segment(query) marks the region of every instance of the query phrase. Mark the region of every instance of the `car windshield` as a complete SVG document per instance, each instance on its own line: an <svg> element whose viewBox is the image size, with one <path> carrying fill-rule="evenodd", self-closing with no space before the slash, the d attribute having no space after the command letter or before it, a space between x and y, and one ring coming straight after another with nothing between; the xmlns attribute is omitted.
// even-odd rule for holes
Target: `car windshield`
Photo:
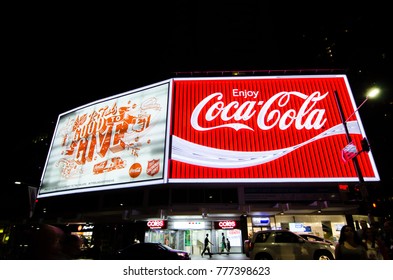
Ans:
<svg viewBox="0 0 393 280"><path fill-rule="evenodd" d="M169 247L169 246L164 244L160 244L161 246L169 250L173 250L173 248Z"/></svg>

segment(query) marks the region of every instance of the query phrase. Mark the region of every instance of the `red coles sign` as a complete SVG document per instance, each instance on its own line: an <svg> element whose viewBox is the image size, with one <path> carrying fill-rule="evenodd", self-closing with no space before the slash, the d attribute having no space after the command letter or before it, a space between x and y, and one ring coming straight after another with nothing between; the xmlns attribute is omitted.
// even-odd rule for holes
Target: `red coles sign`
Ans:
<svg viewBox="0 0 393 280"><path fill-rule="evenodd" d="M166 227L166 225L165 220L150 220L147 222L147 226L151 229L162 229Z"/></svg>
<svg viewBox="0 0 393 280"><path fill-rule="evenodd" d="M228 221L221 221L217 222L217 224L216 228L223 229L231 229L236 228L236 221L230 220L226 220Z"/></svg>

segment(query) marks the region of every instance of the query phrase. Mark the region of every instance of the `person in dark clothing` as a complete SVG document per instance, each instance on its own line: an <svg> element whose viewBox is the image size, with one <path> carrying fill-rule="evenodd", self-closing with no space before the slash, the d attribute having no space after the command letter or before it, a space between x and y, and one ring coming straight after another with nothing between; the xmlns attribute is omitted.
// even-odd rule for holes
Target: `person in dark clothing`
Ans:
<svg viewBox="0 0 393 280"><path fill-rule="evenodd" d="M226 248L226 242L224 233L222 233L221 249L221 253L220 254L224 253L224 252Z"/></svg>
<svg viewBox="0 0 393 280"><path fill-rule="evenodd" d="M213 245L210 241L208 237L210 235L208 234L207 233L204 241L204 248L201 254L202 258L204 254L207 250L207 253L211 259L212 257L212 256L209 246L209 244Z"/></svg>
<svg viewBox="0 0 393 280"><path fill-rule="evenodd" d="M336 246L335 251L335 256L336 260L367 260L367 250L365 244L360 239L358 234L356 233L354 228L348 225L344 225L341 230L339 240Z"/></svg>
<svg viewBox="0 0 393 280"><path fill-rule="evenodd" d="M386 252L384 252L385 258L385 259L389 260L393 260L393 221L391 220L389 220L384 222L382 231L381 236L384 248L386 248Z"/></svg>
<svg viewBox="0 0 393 280"><path fill-rule="evenodd" d="M227 254L228 256L231 248L231 245L229 240L230 239L226 238L226 244Z"/></svg>

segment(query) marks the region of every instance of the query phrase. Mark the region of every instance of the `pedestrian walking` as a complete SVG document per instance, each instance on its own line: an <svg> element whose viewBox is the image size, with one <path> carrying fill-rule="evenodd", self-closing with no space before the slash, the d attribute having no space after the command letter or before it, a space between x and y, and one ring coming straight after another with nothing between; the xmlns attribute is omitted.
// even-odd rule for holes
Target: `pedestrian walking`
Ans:
<svg viewBox="0 0 393 280"><path fill-rule="evenodd" d="M224 233L222 233L221 248L221 252L220 254L224 253L224 252L226 248L226 241Z"/></svg>
<svg viewBox="0 0 393 280"><path fill-rule="evenodd" d="M228 256L231 248L231 245L229 240L230 239L226 238L226 244L227 254Z"/></svg>
<svg viewBox="0 0 393 280"><path fill-rule="evenodd" d="M206 234L206 236L204 240L204 248L201 254L202 258L205 253L207 250L207 254L208 254L210 258L212 258L212 254L210 250L209 244L213 246L213 243L210 242L209 237L208 239L209 234Z"/></svg>

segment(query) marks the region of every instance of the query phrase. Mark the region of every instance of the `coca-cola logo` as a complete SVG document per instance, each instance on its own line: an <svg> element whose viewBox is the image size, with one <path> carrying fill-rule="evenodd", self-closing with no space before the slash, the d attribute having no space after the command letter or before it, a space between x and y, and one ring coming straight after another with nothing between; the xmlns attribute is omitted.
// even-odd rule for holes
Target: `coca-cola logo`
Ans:
<svg viewBox="0 0 393 280"><path fill-rule="evenodd" d="M228 105L221 101L223 98L223 93L219 92L213 93L204 98L194 109L191 116L191 124L193 128L199 131L205 131L223 128L231 128L237 131L243 129L254 130L253 128L238 121L249 121L252 117L257 116L257 124L260 130L268 130L278 126L281 130L285 130L294 125L297 130L306 129L320 129L326 122L325 109L318 109L316 105L328 95L328 93L322 94L317 91L309 95L295 91L288 92L284 91L276 94L264 101L262 100L246 101L242 103L235 101L231 101ZM219 117L225 124L209 127L203 127L197 121L201 117L208 123ZM297 110L290 107L294 102L302 104ZM249 96L255 98L259 94L252 92L244 97ZM289 108L284 112L275 108L279 107L285 109L286 105ZM236 96L240 93L234 89L231 95ZM202 111L207 113L202 117Z"/></svg>
<svg viewBox="0 0 393 280"><path fill-rule="evenodd" d="M142 167L140 163L135 163L133 164L132 164L129 170L129 173L130 177L134 178L138 177L141 173L142 171Z"/></svg>
<svg viewBox="0 0 393 280"><path fill-rule="evenodd" d="M147 222L147 226L151 228L162 228L164 225L164 220L150 220Z"/></svg>
<svg viewBox="0 0 393 280"><path fill-rule="evenodd" d="M218 224L220 228L234 228L236 226L236 222L234 221L220 221Z"/></svg>

